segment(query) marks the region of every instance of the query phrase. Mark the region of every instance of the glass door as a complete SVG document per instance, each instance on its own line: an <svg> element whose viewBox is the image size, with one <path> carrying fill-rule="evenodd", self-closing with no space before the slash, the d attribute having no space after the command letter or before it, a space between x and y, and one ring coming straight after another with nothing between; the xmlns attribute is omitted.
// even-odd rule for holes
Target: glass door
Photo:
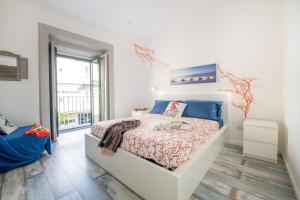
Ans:
<svg viewBox="0 0 300 200"><path fill-rule="evenodd" d="M108 119L108 89L107 80L108 74L107 70L108 62L108 56L109 55L105 54L98 57L91 61L91 92L92 100L91 98L92 110L92 123L96 123L100 121L103 121Z"/></svg>
<svg viewBox="0 0 300 200"><path fill-rule="evenodd" d="M91 61L63 55L57 55L57 80L56 84L57 92L57 102L58 124L58 131L66 131L71 129L89 126L92 124L91 87Z"/></svg>
<svg viewBox="0 0 300 200"><path fill-rule="evenodd" d="M91 94L92 112L92 123L96 123L102 120L101 117L101 112L100 91L101 73L101 58L99 57L91 61Z"/></svg>

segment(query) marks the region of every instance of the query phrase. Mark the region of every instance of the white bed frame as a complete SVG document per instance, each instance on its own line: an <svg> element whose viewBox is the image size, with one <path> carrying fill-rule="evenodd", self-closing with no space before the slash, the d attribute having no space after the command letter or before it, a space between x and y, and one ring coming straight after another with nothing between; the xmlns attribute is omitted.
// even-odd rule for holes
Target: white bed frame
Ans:
<svg viewBox="0 0 300 200"><path fill-rule="evenodd" d="M120 149L112 156L102 156L98 146L100 139L90 134L85 134L85 145L86 155L93 160L111 174L142 197L148 200L188 200L202 179L221 150L227 137L227 120L228 116L227 107L227 97L222 95L214 95L162 95L158 98L163 99L177 100L192 99L221 100L224 102L223 107L222 114L224 122L224 126L211 138L204 144L199 147L192 159L178 167L175 171L170 171L153 163L124 150Z"/></svg>

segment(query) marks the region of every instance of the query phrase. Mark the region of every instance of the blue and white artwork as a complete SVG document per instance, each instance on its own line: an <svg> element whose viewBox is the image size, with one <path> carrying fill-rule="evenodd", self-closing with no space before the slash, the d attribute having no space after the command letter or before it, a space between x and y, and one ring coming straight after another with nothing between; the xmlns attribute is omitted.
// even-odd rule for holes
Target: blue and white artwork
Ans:
<svg viewBox="0 0 300 200"><path fill-rule="evenodd" d="M175 85L190 84L209 83L216 82L216 64L208 64L210 65L205 65L192 67L180 69L171 70L170 73L170 85Z"/></svg>

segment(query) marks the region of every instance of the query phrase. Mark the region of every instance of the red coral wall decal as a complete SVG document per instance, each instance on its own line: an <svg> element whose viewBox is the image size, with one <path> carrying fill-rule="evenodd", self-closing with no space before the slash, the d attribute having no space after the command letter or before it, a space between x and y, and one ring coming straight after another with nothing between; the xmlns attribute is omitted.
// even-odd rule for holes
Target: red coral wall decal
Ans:
<svg viewBox="0 0 300 200"><path fill-rule="evenodd" d="M238 77L230 73L226 72L223 71L219 65L218 66L218 70L221 77L229 81L232 86L232 89L224 89L220 90L223 91L231 93L239 96L243 99L244 103L240 104L233 102L232 101L232 105L242 110L243 114L244 114L244 118L247 118L247 116L251 108L251 104L254 102L254 98L251 89L251 85L254 80L258 80L253 76L254 77Z"/></svg>
<svg viewBox="0 0 300 200"><path fill-rule="evenodd" d="M152 68L155 65L159 67L160 71L163 72L167 71L169 69L169 65L165 63L158 59L157 55L155 54L154 50L149 49L145 47L139 46L141 45L134 44L134 48L137 55L143 62L149 62Z"/></svg>

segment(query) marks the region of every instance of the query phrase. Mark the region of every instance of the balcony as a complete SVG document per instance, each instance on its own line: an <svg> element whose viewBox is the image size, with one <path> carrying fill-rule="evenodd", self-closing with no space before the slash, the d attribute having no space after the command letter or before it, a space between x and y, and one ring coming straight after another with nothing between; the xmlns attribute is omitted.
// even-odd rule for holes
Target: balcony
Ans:
<svg viewBox="0 0 300 200"><path fill-rule="evenodd" d="M89 126L92 124L91 100L90 96L58 96L57 100L58 114L58 125L59 131L63 131L65 130Z"/></svg>
<svg viewBox="0 0 300 200"><path fill-rule="evenodd" d="M56 93L57 99L58 127L58 131L65 131L76 128L88 126L92 125L92 123L100 121L100 75L98 59L96 62L88 60L59 55L57 58L57 81L56 85L57 95Z"/></svg>

